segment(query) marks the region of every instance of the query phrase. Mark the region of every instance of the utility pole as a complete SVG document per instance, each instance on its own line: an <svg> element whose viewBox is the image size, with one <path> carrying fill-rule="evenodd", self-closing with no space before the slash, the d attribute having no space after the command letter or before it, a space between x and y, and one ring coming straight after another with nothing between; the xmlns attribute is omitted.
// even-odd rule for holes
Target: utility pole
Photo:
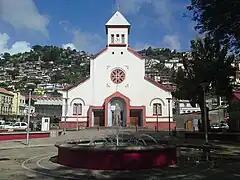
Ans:
<svg viewBox="0 0 240 180"><path fill-rule="evenodd" d="M168 122L169 128L168 126L169 135L170 137L171 133L171 109L170 102L171 98L167 98L168 102Z"/></svg>
<svg viewBox="0 0 240 180"><path fill-rule="evenodd" d="M27 127L27 134L26 141L26 145L29 145L29 140L30 128L29 130L30 124L30 119L31 107L31 103L32 89L30 89L29 92L29 96L28 101L29 99L28 106L28 112Z"/></svg>

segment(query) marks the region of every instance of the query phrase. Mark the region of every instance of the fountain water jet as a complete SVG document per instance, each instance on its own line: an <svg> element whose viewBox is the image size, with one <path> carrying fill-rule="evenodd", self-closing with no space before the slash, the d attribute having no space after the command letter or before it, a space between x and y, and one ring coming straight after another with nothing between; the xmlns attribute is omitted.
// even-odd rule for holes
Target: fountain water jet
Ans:
<svg viewBox="0 0 240 180"><path fill-rule="evenodd" d="M147 134L136 135L132 133L126 132L125 133L120 124L121 120L119 115L120 110L116 107L115 112L114 125L112 129L115 131L111 134L104 134L101 136L95 136L89 140L84 140L68 141L64 143L60 144L55 144L58 149L58 163L67 166L77 168L89 169L96 170L135 170L144 169L159 168L168 166L176 164L177 159L176 154L176 146L165 143L159 144L156 139Z"/></svg>

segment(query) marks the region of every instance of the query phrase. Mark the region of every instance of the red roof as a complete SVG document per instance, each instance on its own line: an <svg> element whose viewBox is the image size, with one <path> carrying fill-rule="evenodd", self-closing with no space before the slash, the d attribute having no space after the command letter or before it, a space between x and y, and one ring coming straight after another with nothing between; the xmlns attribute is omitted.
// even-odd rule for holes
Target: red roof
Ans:
<svg viewBox="0 0 240 180"><path fill-rule="evenodd" d="M238 90L239 91L235 91L233 94L233 98L234 98L239 101L240 101L240 91Z"/></svg>
<svg viewBox="0 0 240 180"><path fill-rule="evenodd" d="M36 95L32 95L31 98L34 99L40 99L55 100L62 99L62 96L57 95L47 96ZM29 99L29 95L26 95L25 98L27 101Z"/></svg>
<svg viewBox="0 0 240 180"><path fill-rule="evenodd" d="M114 46L120 47L127 46L128 46L127 48L127 50L133 54L140 59L143 59L143 56L139 53L130 47L129 46L129 45L123 44L114 44ZM91 57L94 59L95 59L109 48L107 47L105 48L93 56ZM112 46L113 46L113 45L109 45Z"/></svg>
<svg viewBox="0 0 240 180"><path fill-rule="evenodd" d="M91 58L95 59L96 58L108 49L108 47L105 48L96 54Z"/></svg>
<svg viewBox="0 0 240 180"><path fill-rule="evenodd" d="M172 92L173 90L160 83L155 81L152 79L148 77L144 77L144 79L156 86L164 90L165 91L167 91Z"/></svg>
<svg viewBox="0 0 240 180"><path fill-rule="evenodd" d="M129 47L128 46L127 50L136 56L141 59L143 59L143 56L139 53L133 49Z"/></svg>
<svg viewBox="0 0 240 180"><path fill-rule="evenodd" d="M67 87L63 90L67 90L67 91L75 87L76 87L81 84L85 82L91 78L89 77L85 79L78 82L73 85Z"/></svg>
<svg viewBox="0 0 240 180"><path fill-rule="evenodd" d="M0 93L7 95L14 96L12 93L7 90L3 88L0 88Z"/></svg>

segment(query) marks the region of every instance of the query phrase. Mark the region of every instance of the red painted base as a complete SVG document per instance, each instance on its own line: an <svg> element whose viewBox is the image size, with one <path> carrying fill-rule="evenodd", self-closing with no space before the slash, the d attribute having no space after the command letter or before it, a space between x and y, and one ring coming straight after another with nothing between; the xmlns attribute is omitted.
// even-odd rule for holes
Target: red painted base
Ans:
<svg viewBox="0 0 240 180"><path fill-rule="evenodd" d="M113 147L109 148L93 147L74 147L76 148L68 147L62 147L58 146L58 161L61 165L78 168L97 170L135 170L146 169L159 168L166 167L171 165L176 164L176 147L156 148L149 148L145 150L139 150L123 149L117 150Z"/></svg>
<svg viewBox="0 0 240 180"><path fill-rule="evenodd" d="M158 122L158 130L169 130L169 123L167 122ZM146 126L149 128L155 129L156 127L157 129L157 122L146 122ZM175 122L171 122L170 125L170 129L173 130L176 128L176 123Z"/></svg>
<svg viewBox="0 0 240 180"><path fill-rule="evenodd" d="M67 121L66 124L66 129L77 129L77 122L75 121ZM158 125L158 129L161 130L168 130L169 128L169 123L167 122L159 122ZM153 129L155 129L157 126L157 122L146 122L146 127ZM79 129L87 128L88 127L88 123L86 121L84 122L78 122ZM59 122L59 127L60 129L64 129L65 125L65 123L66 122L63 121ZM175 129L176 125L176 123L175 122L171 122L170 125L170 129L173 130Z"/></svg>
<svg viewBox="0 0 240 180"><path fill-rule="evenodd" d="M20 133L14 132L10 132L12 133L0 133L0 141L16 140L19 140L26 139L26 132L22 133L24 132L18 132ZM45 133L39 132L40 133L32 132L34 133L30 133L29 136L30 139L39 138L46 138L50 137L50 133L48 132L43 132Z"/></svg>
<svg viewBox="0 0 240 180"><path fill-rule="evenodd" d="M77 122L75 121L67 121L66 124L66 129L77 129ZM82 122L83 121L79 122L78 123L79 130L80 129L88 127L88 125L86 121ZM65 125L65 122L64 121L60 121L59 123L59 127L60 129L64 129Z"/></svg>
<svg viewBox="0 0 240 180"><path fill-rule="evenodd" d="M8 129L0 129L0 133L11 132L26 132L26 130L24 129L16 129L12 130Z"/></svg>

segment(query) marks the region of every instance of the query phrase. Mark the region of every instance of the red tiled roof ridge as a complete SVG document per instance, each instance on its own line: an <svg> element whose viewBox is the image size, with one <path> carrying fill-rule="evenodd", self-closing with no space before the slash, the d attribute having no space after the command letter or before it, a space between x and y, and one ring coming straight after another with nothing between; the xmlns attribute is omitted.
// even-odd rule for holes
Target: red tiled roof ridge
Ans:
<svg viewBox="0 0 240 180"><path fill-rule="evenodd" d="M145 58L139 53L133 49L129 46L128 46L127 50L132 53L137 57L141 59Z"/></svg>
<svg viewBox="0 0 240 180"><path fill-rule="evenodd" d="M86 78L81 80L77 82L73 85L68 86L65 88L63 89L66 91L67 91L75 87L76 87L81 84L85 82L91 78L89 77Z"/></svg>
<svg viewBox="0 0 240 180"><path fill-rule="evenodd" d="M100 51L94 55L93 54L92 59L95 59L109 48L107 47L106 47Z"/></svg>
<svg viewBox="0 0 240 180"><path fill-rule="evenodd" d="M145 76L144 79L156 86L162 89L162 90L172 92L172 89L171 89L160 83L150 78Z"/></svg>
<svg viewBox="0 0 240 180"><path fill-rule="evenodd" d="M13 96L15 95L13 94L9 91L4 88L0 88L0 93Z"/></svg>
<svg viewBox="0 0 240 180"><path fill-rule="evenodd" d="M127 46L127 50L133 54L137 57L141 59L144 59L143 55L139 53L133 49L128 45ZM92 59L95 59L104 52L108 49L108 45L107 47L103 49L94 55L93 54Z"/></svg>

